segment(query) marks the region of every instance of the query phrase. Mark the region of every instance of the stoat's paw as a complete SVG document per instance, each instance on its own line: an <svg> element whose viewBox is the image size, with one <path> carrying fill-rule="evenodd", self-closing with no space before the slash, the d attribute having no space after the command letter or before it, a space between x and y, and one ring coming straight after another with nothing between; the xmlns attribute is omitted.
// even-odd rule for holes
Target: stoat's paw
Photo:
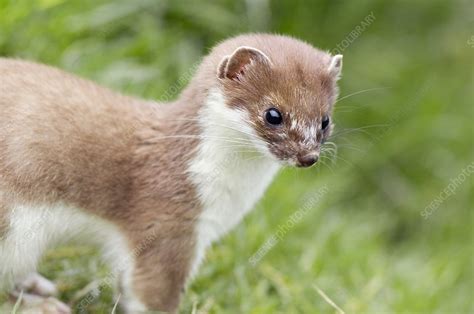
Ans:
<svg viewBox="0 0 474 314"><path fill-rule="evenodd" d="M38 295L27 293L19 293L16 291L11 294L11 295L14 302L20 304L20 308L19 313L30 314L68 314L72 313L70 307L64 303L53 297L43 297Z"/></svg>
<svg viewBox="0 0 474 314"><path fill-rule="evenodd" d="M12 302L20 304L20 311L18 312L29 314L68 314L72 312L69 306L55 298L54 297L58 292L55 284L47 279L36 273L34 273L29 275L23 280L15 285L15 290L10 293Z"/></svg>
<svg viewBox="0 0 474 314"><path fill-rule="evenodd" d="M29 275L23 280L15 285L15 290L19 292L23 290L24 292L35 295L46 297L53 296L57 295L57 289L55 284L49 280L43 277L37 273L33 273Z"/></svg>

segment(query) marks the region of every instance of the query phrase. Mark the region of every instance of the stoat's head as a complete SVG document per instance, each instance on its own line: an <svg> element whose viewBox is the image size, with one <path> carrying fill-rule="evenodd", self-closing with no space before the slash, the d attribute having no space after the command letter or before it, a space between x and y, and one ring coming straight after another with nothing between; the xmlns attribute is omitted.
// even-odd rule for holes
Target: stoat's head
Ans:
<svg viewBox="0 0 474 314"><path fill-rule="evenodd" d="M259 151L284 163L304 167L312 166L318 159L321 147L332 131L332 111L338 92L336 82L340 76L342 65L342 55L332 56L294 39L278 36L271 36L262 41L257 41L259 47L247 46L234 47L220 62L217 69L217 78L227 107L241 113L243 127L247 127L249 139Z"/></svg>

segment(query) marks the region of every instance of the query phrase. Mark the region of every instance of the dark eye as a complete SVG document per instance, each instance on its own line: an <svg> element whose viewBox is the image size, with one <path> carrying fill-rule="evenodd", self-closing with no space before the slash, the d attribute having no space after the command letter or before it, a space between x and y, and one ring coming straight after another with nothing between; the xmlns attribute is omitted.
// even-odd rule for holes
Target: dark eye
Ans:
<svg viewBox="0 0 474 314"><path fill-rule="evenodd" d="M330 121L329 116L328 118L327 116L323 118L322 125L322 130L325 130L328 126Z"/></svg>
<svg viewBox="0 0 474 314"><path fill-rule="evenodd" d="M272 125L279 125L282 123L283 119L281 114L278 110L274 108L271 108L267 110L265 114L265 118L268 123Z"/></svg>

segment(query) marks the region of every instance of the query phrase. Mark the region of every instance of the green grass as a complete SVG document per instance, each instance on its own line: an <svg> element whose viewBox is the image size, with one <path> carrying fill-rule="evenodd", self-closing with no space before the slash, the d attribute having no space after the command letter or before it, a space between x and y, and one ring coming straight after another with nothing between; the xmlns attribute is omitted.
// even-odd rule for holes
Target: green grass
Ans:
<svg viewBox="0 0 474 314"><path fill-rule="evenodd" d="M4 0L0 4L0 55L20 57L58 66L126 93L161 100L174 88L182 89L190 68L218 41L241 32L262 31L290 34L328 50L335 48L371 11L376 19L344 51L344 74L341 83L342 96L366 89L382 88L348 97L338 103L335 116L337 137L333 140L339 145L338 159L310 170L287 169L281 173L254 212L235 230L214 246L183 301L181 313L190 313L193 308L214 313L328 313L336 312L317 291L317 286L347 313L473 313L473 217L474 189L471 175L425 219L422 211L473 161L473 120L474 116L473 67L474 46L473 5L468 1L298 1L203 2L199 1L80 1L42 0L37 2ZM62 247L48 253L40 267L41 272L58 282L63 300L77 306L78 291L107 275L107 270L100 262L94 249L86 247ZM282 224L324 185L328 189L321 201L311 208L254 267L248 260ZM115 302L111 290L105 289L88 308L93 313L111 312Z"/></svg>

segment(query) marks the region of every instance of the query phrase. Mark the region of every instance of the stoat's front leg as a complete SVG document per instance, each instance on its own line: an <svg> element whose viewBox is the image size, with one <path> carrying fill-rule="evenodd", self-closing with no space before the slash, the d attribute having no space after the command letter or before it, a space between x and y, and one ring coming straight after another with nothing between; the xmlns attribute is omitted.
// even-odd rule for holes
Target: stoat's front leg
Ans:
<svg viewBox="0 0 474 314"><path fill-rule="evenodd" d="M129 313L136 313L145 310L156 310L173 313L177 311L180 301L181 295L184 291L194 255L195 239L193 226L179 226L175 223L168 225L160 225L157 231L148 237L136 236L133 242L135 246L133 250L134 261L132 270L124 272L121 282L121 289L124 294L123 307Z"/></svg>

